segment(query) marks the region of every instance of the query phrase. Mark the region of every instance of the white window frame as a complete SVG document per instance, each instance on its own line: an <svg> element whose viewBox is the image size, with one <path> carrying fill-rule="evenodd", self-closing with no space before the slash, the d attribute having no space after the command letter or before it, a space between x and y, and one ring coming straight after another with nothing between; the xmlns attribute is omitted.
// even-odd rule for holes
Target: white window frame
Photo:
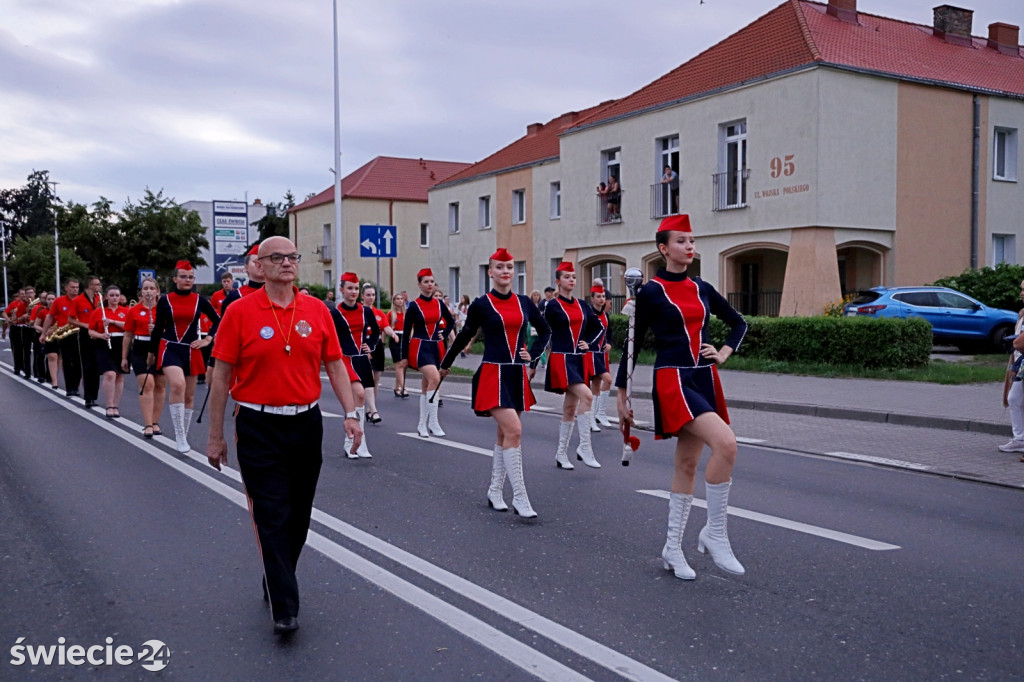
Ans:
<svg viewBox="0 0 1024 682"><path fill-rule="evenodd" d="M1017 264L1015 244L1015 235L1011 233L992 233L991 265L993 267L1001 263Z"/></svg>
<svg viewBox="0 0 1024 682"><path fill-rule="evenodd" d="M458 234L460 231L459 201L448 203L448 226L449 234Z"/></svg>
<svg viewBox="0 0 1024 682"><path fill-rule="evenodd" d="M478 200L478 229L489 229L491 226L491 199L490 195L480 196Z"/></svg>
<svg viewBox="0 0 1024 682"><path fill-rule="evenodd" d="M1018 149L1016 129L1001 127L995 127L993 133L993 180L1013 182L1017 182L1017 155Z"/></svg>
<svg viewBox="0 0 1024 682"><path fill-rule="evenodd" d="M513 190L512 197L512 224L524 224L526 221L526 189Z"/></svg>
<svg viewBox="0 0 1024 682"><path fill-rule="evenodd" d="M561 218L561 194L560 181L554 181L550 183L550 209L549 216L552 220Z"/></svg>
<svg viewBox="0 0 1024 682"><path fill-rule="evenodd" d="M621 147L616 147L601 151L601 182L608 182L612 174L617 179L621 189L622 184L621 165Z"/></svg>
<svg viewBox="0 0 1024 682"><path fill-rule="evenodd" d="M331 269L327 269L323 271L323 281L324 285L328 290L333 291L335 290L335 285Z"/></svg>
<svg viewBox="0 0 1024 682"><path fill-rule="evenodd" d="M429 248L429 223L424 222L420 224L420 244L419 244L421 248Z"/></svg>
<svg viewBox="0 0 1024 682"><path fill-rule="evenodd" d="M739 208L747 205L745 172L747 168L747 124L745 118L721 124L719 128L720 147L719 152L719 173L736 173L736 187L734 201L728 201L728 189L726 189L725 208ZM733 160L731 150L735 146L735 160Z"/></svg>
<svg viewBox="0 0 1024 682"><path fill-rule="evenodd" d="M490 278L488 274L489 264L484 264L479 266L479 294L484 295L490 291Z"/></svg>
<svg viewBox="0 0 1024 682"><path fill-rule="evenodd" d="M527 284L527 276L526 261L514 261L514 293L526 295L528 293Z"/></svg>
<svg viewBox="0 0 1024 682"><path fill-rule="evenodd" d="M460 297L460 267L449 267L448 287L449 301L453 302L453 305L457 305Z"/></svg>

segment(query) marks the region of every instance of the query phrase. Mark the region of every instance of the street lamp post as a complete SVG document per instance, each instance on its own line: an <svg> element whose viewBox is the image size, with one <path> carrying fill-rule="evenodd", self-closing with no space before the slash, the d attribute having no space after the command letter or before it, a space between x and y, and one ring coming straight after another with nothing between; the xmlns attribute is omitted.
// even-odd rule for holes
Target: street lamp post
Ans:
<svg viewBox="0 0 1024 682"><path fill-rule="evenodd" d="M61 282L59 256L59 237L57 223L57 216L55 207L51 207L53 211L54 225L55 253L55 260L56 286L54 290L58 295L61 291ZM48 181L47 184L52 185L52 195L56 197L56 187L59 183L55 181Z"/></svg>
<svg viewBox="0 0 1024 682"><path fill-rule="evenodd" d="M342 226L342 194L340 112L340 77L338 23L338 2L334 0L333 5L334 72L334 171L335 175L334 198L335 219L333 232L335 245L334 250L333 286L336 293L336 299L340 304L341 298L340 277L343 267Z"/></svg>
<svg viewBox="0 0 1024 682"><path fill-rule="evenodd" d="M6 231L7 233L6 221L0 219L0 244L2 244L3 276L4 298L4 308L6 309L9 304L8 295L7 265L6 242Z"/></svg>

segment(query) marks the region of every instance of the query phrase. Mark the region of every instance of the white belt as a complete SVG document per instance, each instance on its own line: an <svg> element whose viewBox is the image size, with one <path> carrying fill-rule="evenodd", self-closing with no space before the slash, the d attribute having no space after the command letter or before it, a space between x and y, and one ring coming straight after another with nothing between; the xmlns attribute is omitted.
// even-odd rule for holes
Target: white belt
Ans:
<svg viewBox="0 0 1024 682"><path fill-rule="evenodd" d="M318 400L306 405L291 405L277 406L265 405L236 401L239 406L268 414L292 416L301 413L305 412L317 406Z"/></svg>
<svg viewBox="0 0 1024 682"><path fill-rule="evenodd" d="M123 337L124 335L123 331L122 333L111 332L113 333L109 333L110 337Z"/></svg>
<svg viewBox="0 0 1024 682"><path fill-rule="evenodd" d="M134 335L134 340L141 341L150 341L152 337L148 336L144 336L136 335L135 337Z"/></svg>

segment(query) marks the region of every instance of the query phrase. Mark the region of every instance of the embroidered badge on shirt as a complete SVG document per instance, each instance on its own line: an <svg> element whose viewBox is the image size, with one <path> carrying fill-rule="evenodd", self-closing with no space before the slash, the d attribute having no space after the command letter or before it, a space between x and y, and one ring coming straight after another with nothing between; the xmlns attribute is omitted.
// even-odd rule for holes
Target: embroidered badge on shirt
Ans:
<svg viewBox="0 0 1024 682"><path fill-rule="evenodd" d="M259 335L265 340L268 340L274 337L275 333L272 327L268 326L265 326L260 329Z"/></svg>
<svg viewBox="0 0 1024 682"><path fill-rule="evenodd" d="M301 337L305 338L309 336L312 332L312 327L306 320L301 320L296 324L295 329Z"/></svg>

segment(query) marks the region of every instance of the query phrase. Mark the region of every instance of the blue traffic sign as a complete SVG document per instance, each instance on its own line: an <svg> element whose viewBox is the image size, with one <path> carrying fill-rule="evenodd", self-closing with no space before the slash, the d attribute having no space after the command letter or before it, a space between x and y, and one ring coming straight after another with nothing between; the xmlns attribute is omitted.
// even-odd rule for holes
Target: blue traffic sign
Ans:
<svg viewBox="0 0 1024 682"><path fill-rule="evenodd" d="M140 291L142 286L143 280L146 278L150 278L155 280L156 276L156 272L154 269L140 268L138 271L138 284Z"/></svg>
<svg viewBox="0 0 1024 682"><path fill-rule="evenodd" d="M395 258L397 254L397 230L395 226L387 225L360 225L359 241L360 249L360 257L367 258Z"/></svg>

